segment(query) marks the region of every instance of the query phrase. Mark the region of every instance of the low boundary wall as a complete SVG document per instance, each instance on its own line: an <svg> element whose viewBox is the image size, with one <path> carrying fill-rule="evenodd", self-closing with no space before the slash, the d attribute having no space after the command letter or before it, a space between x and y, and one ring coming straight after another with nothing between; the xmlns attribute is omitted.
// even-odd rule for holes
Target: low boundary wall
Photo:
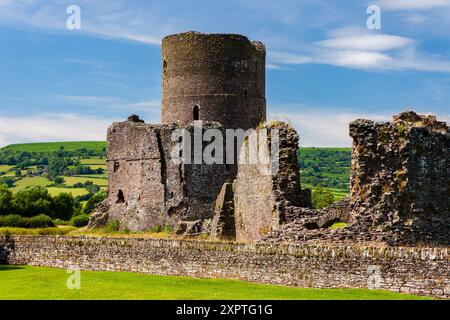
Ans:
<svg viewBox="0 0 450 320"><path fill-rule="evenodd" d="M228 278L263 283L303 287L328 288L375 288L420 295L450 298L450 257L448 248L364 247L340 245L335 246L317 245L291 245L212 242L188 240L171 240L124 238L67 237L41 236L0 236L0 264L30 265L63 268L76 267L82 270L115 271L127 271L163 275L188 276L203 278Z"/></svg>

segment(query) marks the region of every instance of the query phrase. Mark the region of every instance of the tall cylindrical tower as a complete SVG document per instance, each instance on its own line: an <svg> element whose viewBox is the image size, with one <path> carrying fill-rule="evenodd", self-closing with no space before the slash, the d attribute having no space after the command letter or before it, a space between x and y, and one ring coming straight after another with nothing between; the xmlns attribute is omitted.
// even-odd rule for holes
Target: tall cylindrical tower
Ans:
<svg viewBox="0 0 450 320"><path fill-rule="evenodd" d="M256 128L260 122L265 121L266 113L265 88L265 46L260 42L250 42L245 36L233 34L204 34L196 32L186 32L165 37L162 42L163 73L162 124L174 123L185 125L195 120L214 121L220 122L225 128Z"/></svg>

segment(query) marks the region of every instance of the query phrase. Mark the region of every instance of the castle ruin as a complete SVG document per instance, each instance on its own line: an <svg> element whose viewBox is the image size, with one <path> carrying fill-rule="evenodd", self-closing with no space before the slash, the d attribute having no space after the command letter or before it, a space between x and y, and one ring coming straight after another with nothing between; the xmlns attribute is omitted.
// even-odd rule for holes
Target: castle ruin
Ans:
<svg viewBox="0 0 450 320"><path fill-rule="evenodd" d="M393 242L437 241L448 244L450 240L450 132L446 124L430 116L421 116L411 112L402 113L391 123L376 123L366 120L356 120L350 124L350 134L353 139L353 152L350 197L323 210L311 210L310 191L301 187L297 156L299 137L293 128L282 122L266 122L265 77L265 46L260 42L252 42L240 35L188 32L165 37L162 43L162 124L146 124L136 116L129 117L128 121L113 123L108 130L108 151L109 195L103 210L93 215L90 225L95 227L113 220L119 221L121 227L136 232L169 225L178 234L192 235L207 234L212 238L245 241L288 242L315 240L370 240ZM191 147L189 153L193 152L193 140L181 136L174 141L173 136L181 129L195 136L195 130L215 129L227 138L220 142L225 145L230 138L225 133L226 129L265 130L269 136L263 143L269 149L274 145L270 134L276 132L279 140L277 156L262 164L239 164L237 160L241 147L234 149L234 162L205 163L178 163L173 160L173 152L180 143ZM328 226L337 221L347 222L347 227L331 231ZM279 169L269 175L261 173L272 165L275 160ZM179 151L179 156L186 156L184 148ZM202 149L208 144L202 140ZM244 144L249 143L246 135Z"/></svg>

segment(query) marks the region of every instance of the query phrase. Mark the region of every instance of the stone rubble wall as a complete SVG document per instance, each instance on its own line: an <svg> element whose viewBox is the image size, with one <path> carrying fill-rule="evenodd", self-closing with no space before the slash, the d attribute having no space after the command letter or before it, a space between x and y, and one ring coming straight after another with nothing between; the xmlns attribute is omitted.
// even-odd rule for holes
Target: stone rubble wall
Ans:
<svg viewBox="0 0 450 320"><path fill-rule="evenodd" d="M450 298L450 268L448 248L367 247L350 245L285 245L177 240L76 237L30 236L1 236L0 241L0 263L5 264L44 266L62 268L77 267L83 270L112 271L127 271L162 275L189 276L201 278L229 278L255 282L302 287L327 288L375 288L420 295Z"/></svg>
<svg viewBox="0 0 450 320"><path fill-rule="evenodd" d="M148 230L153 227L169 225L175 226L183 220L193 222L199 220L211 219L214 215L214 203L224 183L233 172L223 164L206 165L202 164L179 164L173 161L172 153L178 143L182 145L183 141L172 141L172 133L181 128L176 125L156 125L133 121L112 123L108 131L108 156L107 163L109 176L108 221L118 220L122 228L127 228L132 231L139 231ZM210 128L222 130L221 126L216 123L202 123L203 130ZM191 143L194 143L193 134L194 126L183 127L191 134Z"/></svg>
<svg viewBox="0 0 450 320"><path fill-rule="evenodd" d="M300 174L297 157L299 137L295 130L287 124L280 122L273 122L263 126L258 130L267 129L267 136L266 147L268 152L271 152L272 140L272 131L278 136L279 152L278 157L272 157L267 153L265 164L252 164L248 161L244 164L238 166L238 171L234 186L236 241L255 241L260 240L271 231L279 229L281 225L285 223L287 218L287 207L292 206L310 207L311 203L309 190L302 190L300 182ZM274 166L274 162L279 164Z"/></svg>
<svg viewBox="0 0 450 320"><path fill-rule="evenodd" d="M444 243L450 243L450 131L445 122L438 122L434 116L418 115L410 110L393 117L393 121L380 123L367 120L356 120L350 124L350 134L353 139L353 145L351 179L351 203L360 224L381 231L392 232L398 235L404 231L403 238L410 238L411 242L435 240Z"/></svg>

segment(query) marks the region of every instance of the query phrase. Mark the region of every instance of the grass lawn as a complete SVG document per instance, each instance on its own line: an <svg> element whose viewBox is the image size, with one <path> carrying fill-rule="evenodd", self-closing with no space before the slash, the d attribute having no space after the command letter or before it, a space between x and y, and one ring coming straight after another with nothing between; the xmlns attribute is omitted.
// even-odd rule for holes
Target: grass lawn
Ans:
<svg viewBox="0 0 450 320"><path fill-rule="evenodd" d="M83 165L106 165L106 159L104 158L89 158L87 159L81 159L80 162Z"/></svg>
<svg viewBox="0 0 450 320"><path fill-rule="evenodd" d="M26 177L21 179L15 183L13 188L9 189L15 193L26 188L26 187L33 186L40 186L45 187L51 184L52 182L46 178L37 176L38 177Z"/></svg>
<svg viewBox="0 0 450 320"><path fill-rule="evenodd" d="M54 187L51 187L47 188L49 193L53 196L56 196L60 194L61 193L67 193L72 194L73 198L74 197L85 195L89 193L89 192L87 189L83 188L62 188Z"/></svg>
<svg viewBox="0 0 450 320"><path fill-rule="evenodd" d="M48 142L40 143L18 144L13 144L4 148L8 149L20 151L35 152L39 153L44 152L52 152L60 150L62 146L65 151L75 151L79 149L84 148L95 151L102 151L106 146L106 141L83 141L79 142Z"/></svg>
<svg viewBox="0 0 450 320"><path fill-rule="evenodd" d="M292 299L301 300L316 299L423 299L423 298L390 292L359 289L308 289L256 284L233 280L213 279L198 279L182 277L147 275L122 272L81 272L81 290L69 290L66 285L69 275L66 270L49 268L26 266L0 266L0 299L41 299L45 300L64 299L91 299L95 300L110 299L189 299L197 300L204 299L255 299L259 300Z"/></svg>
<svg viewBox="0 0 450 320"><path fill-rule="evenodd" d="M72 186L77 183L84 183L88 181L92 181L95 184L101 187L103 186L107 186L108 185L108 181L107 179L95 178L88 178L81 176L73 176L67 177L69 176L63 176L65 185L70 186Z"/></svg>

